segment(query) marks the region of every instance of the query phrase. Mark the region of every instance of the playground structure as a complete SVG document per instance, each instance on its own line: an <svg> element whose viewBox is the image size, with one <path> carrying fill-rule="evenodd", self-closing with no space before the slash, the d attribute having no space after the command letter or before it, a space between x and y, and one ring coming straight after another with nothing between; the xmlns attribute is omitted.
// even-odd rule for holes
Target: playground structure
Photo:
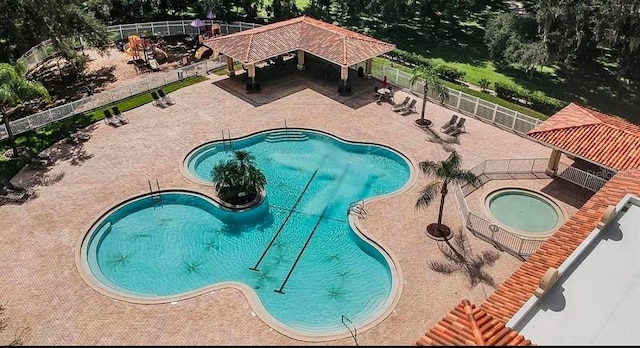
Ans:
<svg viewBox="0 0 640 348"><path fill-rule="evenodd" d="M218 52L215 52L208 47L203 45L204 40L214 37L222 36L221 30L221 26L217 23L213 23L212 25L206 27L206 31L198 36L198 42L200 46L195 52L194 57L197 60L205 59L210 58L215 58L218 56Z"/></svg>
<svg viewBox="0 0 640 348"><path fill-rule="evenodd" d="M198 40L199 44L202 44L205 39L208 39L213 37L217 37L222 35L221 30L221 26L217 23L213 23L212 25L208 26L206 26L206 31L198 36Z"/></svg>
<svg viewBox="0 0 640 348"><path fill-rule="evenodd" d="M145 65L152 70L159 70L159 65L158 58L162 61L168 60L168 55L165 51L158 47L157 43L155 43L150 39L146 38L142 38L137 35L132 35L128 37L128 42L123 47L123 52L132 57L137 66L143 67Z"/></svg>

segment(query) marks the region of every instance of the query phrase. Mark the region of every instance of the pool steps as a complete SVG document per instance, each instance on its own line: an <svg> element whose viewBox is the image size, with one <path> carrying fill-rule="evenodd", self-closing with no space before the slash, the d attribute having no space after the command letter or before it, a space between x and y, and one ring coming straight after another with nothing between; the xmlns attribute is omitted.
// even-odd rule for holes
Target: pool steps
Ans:
<svg viewBox="0 0 640 348"><path fill-rule="evenodd" d="M273 143L275 142L290 141L305 141L309 139L309 138L305 133L300 131L295 131L283 130L281 131L274 131L269 133L269 134L264 141Z"/></svg>

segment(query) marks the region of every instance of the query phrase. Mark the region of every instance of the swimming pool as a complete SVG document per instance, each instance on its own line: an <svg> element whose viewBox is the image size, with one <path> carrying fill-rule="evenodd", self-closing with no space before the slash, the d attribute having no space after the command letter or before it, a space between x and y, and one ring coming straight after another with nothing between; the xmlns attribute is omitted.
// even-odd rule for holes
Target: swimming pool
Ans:
<svg viewBox="0 0 640 348"><path fill-rule="evenodd" d="M541 237L550 235L564 222L562 209L554 202L550 199L540 194L533 191L522 189L507 188L495 191L488 195L486 199L486 203L489 213L499 222L509 227L510 231L536 237Z"/></svg>
<svg viewBox="0 0 640 348"><path fill-rule="evenodd" d="M349 143L318 131L290 129L286 132L278 130L263 132L222 145L217 142L204 145L191 152L184 161L186 172L196 181L208 185L210 169L220 160L230 156L230 149L248 149L256 158L256 164L267 176L266 199L256 207L240 212L232 212L222 208L209 198L196 192L174 191L161 193L162 202L156 202L149 196L138 197L109 211L92 228L82 247L88 271L100 287L134 302L167 302L208 291L213 287L238 286L250 297L258 315L279 331L297 338L312 340L332 339L350 335L342 320L361 331L388 314L399 294L400 282L395 264L384 250L353 228L353 220L347 217L348 205L359 200L391 194L405 186L412 174L408 161L399 153L379 145Z"/></svg>

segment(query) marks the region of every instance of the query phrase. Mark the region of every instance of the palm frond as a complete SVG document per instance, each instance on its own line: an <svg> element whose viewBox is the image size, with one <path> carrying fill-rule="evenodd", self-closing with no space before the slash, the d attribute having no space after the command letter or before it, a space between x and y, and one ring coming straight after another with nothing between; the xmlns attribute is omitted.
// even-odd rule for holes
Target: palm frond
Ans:
<svg viewBox="0 0 640 348"><path fill-rule="evenodd" d="M432 203L434 199L440 192L442 186L442 182L436 181L438 182L433 182L429 184L420 190L418 198L415 205L415 209L425 209Z"/></svg>
<svg viewBox="0 0 640 348"><path fill-rule="evenodd" d="M438 163L431 161L421 161L423 162L419 162L419 167L424 174L426 175L430 175L435 174L439 165Z"/></svg>
<svg viewBox="0 0 640 348"><path fill-rule="evenodd" d="M453 173L450 178L452 182L454 182L460 185L469 184L477 184L479 181L479 177L470 171L465 171L467 170L462 171L458 171Z"/></svg>
<svg viewBox="0 0 640 348"><path fill-rule="evenodd" d="M439 261L431 261L429 264L429 268L430 268L434 271L443 274L448 275L452 274L457 271L460 270L460 267L453 264L443 262Z"/></svg>

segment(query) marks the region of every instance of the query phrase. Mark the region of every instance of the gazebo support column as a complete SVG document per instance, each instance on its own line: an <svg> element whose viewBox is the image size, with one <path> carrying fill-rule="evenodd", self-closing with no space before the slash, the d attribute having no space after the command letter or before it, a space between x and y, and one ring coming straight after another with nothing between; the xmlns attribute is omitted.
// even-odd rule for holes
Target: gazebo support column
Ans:
<svg viewBox="0 0 640 348"><path fill-rule="evenodd" d="M338 89L339 94L344 94L346 95L351 94L351 88L348 84L348 76L349 70L348 66L342 66L341 69L341 80Z"/></svg>
<svg viewBox="0 0 640 348"><path fill-rule="evenodd" d="M256 91L260 89L260 87L259 83L256 83L255 79L256 69L255 64L247 64L247 67L246 65L248 79L247 83L246 88L248 92L252 92Z"/></svg>
<svg viewBox="0 0 640 348"><path fill-rule="evenodd" d="M235 76L235 71L234 67L233 58L227 56L226 59L228 74L228 76Z"/></svg>
<svg viewBox="0 0 640 348"><path fill-rule="evenodd" d="M249 80L250 83L255 83L255 64L248 64L247 67L247 73Z"/></svg>
<svg viewBox="0 0 640 348"><path fill-rule="evenodd" d="M299 70L305 70L305 66L304 51L300 49L297 52L297 57L298 61L297 68Z"/></svg>
<svg viewBox="0 0 640 348"><path fill-rule="evenodd" d="M545 170L545 174L546 174L552 177L556 175L558 168L559 162L562 154L561 150L553 149L550 156L547 168Z"/></svg>
<svg viewBox="0 0 640 348"><path fill-rule="evenodd" d="M367 79L371 78L372 74L372 62L373 62L372 58L370 58L366 60L365 65L365 76Z"/></svg>

